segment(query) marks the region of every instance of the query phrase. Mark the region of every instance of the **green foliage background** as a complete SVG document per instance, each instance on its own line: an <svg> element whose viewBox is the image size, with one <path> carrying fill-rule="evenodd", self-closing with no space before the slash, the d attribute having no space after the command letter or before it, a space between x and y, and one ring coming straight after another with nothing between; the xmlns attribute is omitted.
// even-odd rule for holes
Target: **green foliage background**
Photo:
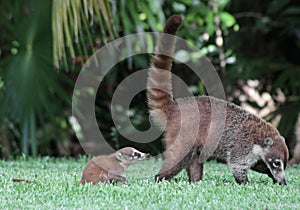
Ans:
<svg viewBox="0 0 300 210"><path fill-rule="evenodd" d="M224 83L228 98L238 104L241 102L235 92L242 92L241 81L256 80L260 81L258 89L260 93L269 92L276 102L276 110L266 117L269 121L280 115L279 129L292 147L294 141L293 130L300 107L300 34L300 6L297 0L213 0L182 0L178 1L164 0L159 1L153 0L142 1L138 0L127 1L89 0L48 0L44 1L32 0L14 0L10 1L0 0L0 7L0 112L1 156L5 157L22 154L31 155L56 155L71 154L65 143L76 137L69 121L71 113L71 100L73 88L77 76L86 59L106 43L119 37L133 33L147 31L161 31L166 19L173 14L181 14L184 18L184 23L178 35L201 49L201 53L209 57L219 71ZM116 147L121 147L132 143L122 137L117 131L112 121L109 106L114 90L125 77L140 69L149 67L149 55L140 55L129 59L117 65L104 80L97 96L95 113L99 122L99 127L110 144ZM139 129L146 129L149 125L144 92L134 98L131 109L133 114L132 122ZM204 94L204 88L183 65L177 64L173 72L183 77L185 82L194 88L194 94ZM159 140L149 145L133 145L138 148L155 154L163 148ZM277 100L278 90L284 93L286 101ZM221 30L222 46L217 45L218 31ZM248 101L253 107L261 108L258 104ZM227 62L224 68L219 64L223 61ZM150 46L153 40L149 39Z"/></svg>

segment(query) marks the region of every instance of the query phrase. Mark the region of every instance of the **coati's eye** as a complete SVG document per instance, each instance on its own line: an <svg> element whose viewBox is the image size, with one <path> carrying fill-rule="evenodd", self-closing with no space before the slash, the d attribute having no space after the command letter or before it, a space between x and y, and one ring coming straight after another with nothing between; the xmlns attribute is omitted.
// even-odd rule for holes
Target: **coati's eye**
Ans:
<svg viewBox="0 0 300 210"><path fill-rule="evenodd" d="M135 153L133 154L135 158L140 158L141 156L141 154L137 152L133 152Z"/></svg>
<svg viewBox="0 0 300 210"><path fill-rule="evenodd" d="M281 161L278 159L276 159L273 163L273 165L276 169L277 168L281 166Z"/></svg>

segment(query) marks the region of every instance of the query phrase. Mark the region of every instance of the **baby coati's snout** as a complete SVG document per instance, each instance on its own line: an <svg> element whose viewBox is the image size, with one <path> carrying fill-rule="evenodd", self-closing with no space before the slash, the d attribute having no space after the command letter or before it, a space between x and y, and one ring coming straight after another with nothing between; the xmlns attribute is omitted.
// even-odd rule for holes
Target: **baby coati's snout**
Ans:
<svg viewBox="0 0 300 210"><path fill-rule="evenodd" d="M116 158L123 164L129 165L146 159L150 157L150 154L148 153L143 153L131 147L126 147L116 152Z"/></svg>

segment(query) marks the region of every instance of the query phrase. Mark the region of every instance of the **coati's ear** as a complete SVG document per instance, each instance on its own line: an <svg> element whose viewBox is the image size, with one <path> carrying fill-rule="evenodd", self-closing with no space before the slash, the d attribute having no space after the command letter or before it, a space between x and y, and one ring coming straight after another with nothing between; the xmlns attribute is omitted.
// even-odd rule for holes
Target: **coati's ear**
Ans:
<svg viewBox="0 0 300 210"><path fill-rule="evenodd" d="M121 152L117 152L116 155L117 160L122 161L124 160L124 157L122 153Z"/></svg>
<svg viewBox="0 0 300 210"><path fill-rule="evenodd" d="M272 146L273 144L273 140L270 138L268 137L264 139L264 141L263 146L268 148Z"/></svg>

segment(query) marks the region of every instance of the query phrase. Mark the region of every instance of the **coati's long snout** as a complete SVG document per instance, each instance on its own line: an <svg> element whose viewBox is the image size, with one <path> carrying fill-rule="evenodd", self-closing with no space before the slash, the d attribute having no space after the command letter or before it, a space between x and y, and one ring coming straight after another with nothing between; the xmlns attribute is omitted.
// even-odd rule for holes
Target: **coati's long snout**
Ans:
<svg viewBox="0 0 300 210"><path fill-rule="evenodd" d="M280 185L287 185L286 178L285 177L285 173L286 172L282 171L278 174L274 175L275 180L277 180L274 182Z"/></svg>
<svg viewBox="0 0 300 210"><path fill-rule="evenodd" d="M270 142L264 144L268 144L265 154L266 155L262 157L268 168L270 172L273 179L274 183L277 183L281 185L286 185L286 178L285 169L287 165L288 159L288 151L285 142L284 138L282 136L278 136L274 138L276 139L269 139L271 138L265 139L266 140Z"/></svg>
<svg viewBox="0 0 300 210"><path fill-rule="evenodd" d="M287 147L286 147L284 138L281 136L277 136L273 139L269 137L265 139L262 146L255 145L253 149L253 153L255 154L259 154L262 158L256 162L254 166L251 167L252 170L262 173L266 174L271 178L273 179L274 184L285 185L286 185L286 178L285 169L287 165L288 157L288 152Z"/></svg>
<svg viewBox="0 0 300 210"><path fill-rule="evenodd" d="M273 172L272 174L271 170L263 160L260 160L253 166L250 168L253 170L260 173L266 174L272 179L274 184L285 185L287 184L286 179L285 172L281 170L275 173Z"/></svg>
<svg viewBox="0 0 300 210"><path fill-rule="evenodd" d="M271 176L270 176L273 180L274 184L285 185L287 185L286 179L285 168L283 165L282 161L279 159L272 160L274 159L269 159L270 163L268 164L268 168L271 174Z"/></svg>

